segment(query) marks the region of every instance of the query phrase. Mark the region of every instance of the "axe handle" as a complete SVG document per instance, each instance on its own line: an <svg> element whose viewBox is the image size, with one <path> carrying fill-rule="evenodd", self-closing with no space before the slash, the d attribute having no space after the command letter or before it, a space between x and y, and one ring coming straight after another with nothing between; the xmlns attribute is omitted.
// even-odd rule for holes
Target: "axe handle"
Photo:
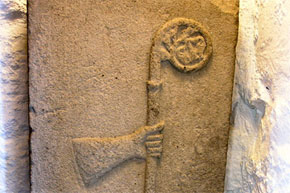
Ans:
<svg viewBox="0 0 290 193"><path fill-rule="evenodd" d="M146 163L146 167L145 182L145 188L144 193L155 193L156 183L156 173L158 165L158 159L157 157L153 157L149 155L148 155Z"/></svg>

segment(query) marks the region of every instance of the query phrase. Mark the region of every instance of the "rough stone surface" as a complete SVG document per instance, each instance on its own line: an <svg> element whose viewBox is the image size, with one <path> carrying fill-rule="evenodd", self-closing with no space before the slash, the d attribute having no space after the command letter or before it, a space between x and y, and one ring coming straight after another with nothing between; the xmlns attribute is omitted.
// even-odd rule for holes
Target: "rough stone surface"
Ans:
<svg viewBox="0 0 290 193"><path fill-rule="evenodd" d="M26 0L1 0L0 3L0 192L9 193L30 192L29 175L29 137L28 114L28 98L27 69L27 33L26 10Z"/></svg>
<svg viewBox="0 0 290 193"><path fill-rule="evenodd" d="M39 193L78 192L139 193L144 191L145 181L151 185L152 179L156 180L155 193L191 192L206 193L223 193L229 123L237 29L236 1L226 2L222 5L212 0L147 0L119 0L105 1L85 0L81 1L31 0L29 4L30 24L30 114L32 131L32 192ZM195 20L207 31L212 43L212 57L199 71L186 73L172 65L172 60L155 60L154 39L164 24L177 18L186 18ZM190 44L185 46L178 45L175 50L180 62L189 66L202 59L199 53L204 49L205 41L199 34L188 36L189 30L183 34ZM136 128L156 128L143 126L157 124L164 120L163 136L157 133L147 134L146 140L136 141L134 135ZM149 77L149 64L155 61L159 62L160 81ZM150 99L155 100L154 89L161 89L158 95L158 105L150 104ZM148 164L151 173L156 172L153 178L147 178ZM144 157L144 142L147 148L147 158ZM192 54L192 44L196 54ZM178 32L184 31L182 26ZM115 157L120 152L120 157Z"/></svg>
<svg viewBox="0 0 290 193"><path fill-rule="evenodd" d="M230 193L290 193L290 156L289 152L290 146L290 121L289 117L290 107L289 92L290 94L290 70L289 59L290 45L289 41L290 25L290 2L282 0L254 1L248 0L240 0L240 22L236 64L235 81L233 103L233 127L231 130L228 155L225 192Z"/></svg>

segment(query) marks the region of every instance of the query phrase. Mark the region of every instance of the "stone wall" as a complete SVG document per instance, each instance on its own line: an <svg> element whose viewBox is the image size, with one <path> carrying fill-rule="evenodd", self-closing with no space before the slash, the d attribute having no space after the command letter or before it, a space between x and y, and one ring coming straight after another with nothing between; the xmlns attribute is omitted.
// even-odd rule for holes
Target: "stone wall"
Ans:
<svg viewBox="0 0 290 193"><path fill-rule="evenodd" d="M28 92L27 77L28 73L27 62L27 43L26 0L1 0L0 3L0 192L7 193L30 192L29 173L29 137L28 114Z"/></svg>
<svg viewBox="0 0 290 193"><path fill-rule="evenodd" d="M290 137L290 102L289 98L290 88L290 62L289 58L290 46L289 40L290 26L290 2L283 0L272 0L264 1L240 0L239 27L239 36L238 40L235 79L235 83L233 101L233 112L232 116L233 126L231 130L230 141L228 154L226 183L225 192L230 193L286 193L290 191L290 158L289 153L290 145L289 141Z"/></svg>
<svg viewBox="0 0 290 193"><path fill-rule="evenodd" d="M211 132L221 132L214 119L219 117L220 109L216 102L200 97L214 93L218 102L221 88L215 92L209 91L205 82L210 82L204 74L208 73L218 84L219 78L212 72L221 73L215 66L227 61L217 57L227 54L232 62L232 56L237 8L236 1L196 1L192 4L187 1L150 1L147 8L138 1L122 5L102 1L98 9L88 0L79 4L75 1L39 1L31 1L31 26L33 37L30 45L33 56L31 60L32 68L31 88L32 96L31 114L35 147L32 152L34 172L32 177L34 192L92 192L96 191L143 192L145 171L143 148L137 147L131 156L142 159L124 163L107 174L89 188L84 185L87 174L81 175L79 165L84 161L72 152L83 154L82 142L96 146L104 141L95 137L127 136L116 141L135 139L139 130L148 133L163 130L161 134L150 136L160 142L163 138L165 167L161 165L157 177L159 192L182 192L195 191L194 187L198 187L200 192L222 192L224 142L219 135L213 137ZM240 0L240 18L233 102L232 127L228 153L225 193L251 192L289 192L289 184L289 115L289 45L288 36L290 29L289 2L281 0L258 1ZM27 91L27 55L26 0L1 0L0 5L0 88L0 192L29 192L29 141ZM146 86L150 49L154 35L163 24L176 17L194 18L208 30L213 42L213 58L206 67L194 75L180 75L169 66L165 67L164 92L174 93L168 83L173 80L180 81L177 94L160 103L162 109L169 109L170 116L175 113L174 109L194 107L191 102L180 103L174 100L188 96L201 105L186 113L171 117L165 122L165 126L141 127L146 125L147 109ZM191 126L182 127L173 120L178 117L179 120L196 120L195 127L204 127L205 138L197 128L197 140L190 134ZM187 159L180 169L174 157L181 162L191 146L194 159ZM195 92L188 92L180 90L184 85L194 88ZM199 90L187 80L198 81L199 86L206 88ZM177 174L181 177L176 181L172 181L168 178ZM207 163L216 164L219 169L208 167ZM196 171L206 173L195 178ZM121 144L130 147L135 145L126 142ZM161 111L164 120L167 116L166 111ZM209 116L204 122L200 121L202 116ZM211 82L209 86L216 87L220 85ZM149 86L156 86L155 82L150 82ZM135 9L136 4L144 9ZM228 114L226 109L220 116ZM123 24L123 18L130 22ZM229 48L222 44L230 43ZM192 160L202 161L203 165ZM140 127L135 133L133 128ZM196 180L196 185L189 180ZM225 131L228 124L225 120ZM95 165L90 166L96 171ZM166 122L172 124L166 127ZM94 137L89 139L82 140L87 137ZM127 148L121 148L119 153ZM222 26L224 30L217 30ZM219 179L215 181L207 179Z"/></svg>
<svg viewBox="0 0 290 193"><path fill-rule="evenodd" d="M228 154L227 171L225 191L230 193L245 192L286 192L290 189L289 184L289 164L290 160L288 152L289 126L289 100L287 94L289 90L288 39L289 25L289 2L280 0L260 1L241 0L240 7L239 42L237 48L236 74L233 101L232 128ZM29 166L28 143L29 139L27 109L27 90L26 35L26 2L19 0L2 0L0 4L0 60L1 64L0 81L0 125L1 131L0 192L29 192ZM84 16L85 12L77 12L78 8L68 3L65 7L53 2L45 6L47 2L42 1L44 10L39 16L45 21L50 15L50 11L56 9L56 13L62 20L51 20L47 23L36 25L39 51L48 47L52 50L56 50L60 57L67 57L61 48L62 41L52 49L54 43L59 42L53 32L58 27L72 27L72 30L62 31L64 40L66 35L70 35L81 25L73 26L74 19L69 26L66 20L74 13L84 19L82 24L86 27L86 22L96 21L96 17L90 21ZM145 115L146 101L140 97L132 96L126 91L124 97L128 102L119 102L124 100L119 93L108 99L115 107L111 109L99 108L106 105L100 104L97 109L105 115L103 117L98 112L96 117L108 119L112 127L120 128L120 135L130 133L130 129L124 125L137 126L146 125ZM44 148L39 158L48 170L35 169L35 176L51 177L51 181L43 182L40 188L36 180L34 186L38 192L56 191L65 193L74 183L83 181L81 176L72 183L65 185L69 176L62 178L57 172L59 167L65 167L71 162L66 160L61 164L59 156L47 145L39 145ZM127 89L133 87L140 91L138 95L145 92L144 82L147 74L133 76L130 70L130 75L134 84L127 85L114 83L113 79L118 80L122 72L126 74L126 67L122 68L94 69L89 65L84 73L92 73L91 78L78 75L78 70L70 71L75 67L67 65L63 73L53 78L60 81L69 73L76 74L79 79L94 79L95 73L106 78L106 83L113 87ZM124 190L130 186L130 191L142 191L142 180L144 176L142 161L140 162L128 163L105 177L99 182L100 186L86 190L91 191L109 187L115 183L116 173L122 177L122 172L130 179L136 179L129 184L122 182ZM32 116L37 113L54 126L66 120L62 108L44 109L31 105ZM236 1L218 1L212 0L210 6L205 2L198 2L195 6L201 9L214 6L224 14L235 15L237 11ZM146 25L154 27L147 34L151 34L173 16L169 9L152 9L161 12L160 23L143 18L143 21L151 21ZM193 179L192 173L188 170L180 179L183 190L187 191L192 185L188 183L187 178ZM86 112L94 112L91 107L85 98L81 106L87 107L81 113L76 111L80 119L75 119L79 122L87 116ZM81 57L88 65L92 61L86 46L77 47L81 52L69 55L76 56L80 53L88 57ZM211 24L207 22L203 14L193 16L206 27L214 38ZM60 145L56 138L49 138L42 143L47 143L65 151L65 145ZM37 58L34 64L48 64L47 61L54 61L41 51L41 57ZM62 132L58 132L59 140L69 144L73 135L63 137ZM205 151L204 146L198 144L193 146L199 157ZM136 111L132 110L132 116L129 112L124 114L123 108L135 104ZM49 73L40 73L39 68L35 68L35 72L40 78L45 80ZM47 26L51 27L50 33L43 35L52 39L42 41L41 34L46 31ZM51 100L49 90L40 96L52 103L57 100ZM115 35L114 28L107 26L106 30L100 32ZM93 135L87 136L99 136L104 129L96 130L91 126ZM76 87L76 91L71 92L71 97L76 96L81 100L83 98ZM57 87L54 83L43 81L44 88ZM148 48L143 57L135 56L137 61L144 60L149 53ZM106 130L106 136L115 136L116 130ZM40 8L41 1L33 1L31 7ZM81 143L83 137L88 134L78 135L75 144ZM118 57L118 61L133 61L136 59L126 59ZM164 129L165 145L169 143L165 136L170 134ZM146 72L146 65L138 68L140 72ZM73 48L74 41L70 39L69 44L68 48ZM181 13L177 16L191 17L190 14ZM89 36L83 35L81 41L89 40ZM71 174L79 172L76 162L74 170ZM209 186L198 183L201 188L211 188ZM112 59L117 55L114 51L108 59ZM104 57L100 49L97 55L106 58L106 53ZM74 89L69 81L66 86L70 89ZM40 122L44 131L47 123ZM180 10L184 9L188 12L189 6L185 9L180 3ZM106 98L113 92L101 95ZM166 187L178 187L174 183ZM162 104L172 107L174 103ZM148 44L152 43L151 38L147 38ZM139 151L135 154L143 159ZM136 113L140 107L144 111ZM145 23L140 27L146 30ZM152 1L155 6L162 5ZM215 39L213 48L215 58ZM109 41L100 45L109 45ZM139 50L136 44L133 50ZM139 175L141 180L133 178ZM122 187L118 186L118 191L122 191ZM59 87L60 93L65 89ZM140 86L134 87L138 81ZM81 105L76 101L73 105ZM115 110L117 114L109 114ZM122 108L122 114L117 110ZM115 124L109 120L116 120ZM187 150L182 147L181 152ZM219 184L214 187L223 187ZM143 44L140 39L139 46ZM166 177L166 172L161 175ZM58 71L57 68L50 71ZM117 124L123 121L125 124ZM153 130L160 127L152 127ZM176 162L172 162L174 168ZM224 15L223 21L227 20Z"/></svg>

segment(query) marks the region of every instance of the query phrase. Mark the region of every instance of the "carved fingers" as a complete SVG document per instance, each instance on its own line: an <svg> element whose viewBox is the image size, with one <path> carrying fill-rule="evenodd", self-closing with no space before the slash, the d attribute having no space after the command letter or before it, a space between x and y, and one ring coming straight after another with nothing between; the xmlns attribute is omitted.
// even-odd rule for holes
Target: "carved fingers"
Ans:
<svg viewBox="0 0 290 193"><path fill-rule="evenodd" d="M163 134L155 134L147 136L146 142L145 143L148 155L152 157L157 157L159 158L161 156L162 150Z"/></svg>
<svg viewBox="0 0 290 193"><path fill-rule="evenodd" d="M145 144L147 155L154 157L160 157L162 152L162 148L163 134L161 133L164 128L164 121L162 121L152 126L148 126L140 128L133 133L133 135L135 139L135 144L137 144L137 146L135 147L143 147L144 149L144 144ZM141 157L147 156L140 153L138 153L143 156ZM136 148L138 149L143 149L141 148ZM142 152L141 150L139 151Z"/></svg>

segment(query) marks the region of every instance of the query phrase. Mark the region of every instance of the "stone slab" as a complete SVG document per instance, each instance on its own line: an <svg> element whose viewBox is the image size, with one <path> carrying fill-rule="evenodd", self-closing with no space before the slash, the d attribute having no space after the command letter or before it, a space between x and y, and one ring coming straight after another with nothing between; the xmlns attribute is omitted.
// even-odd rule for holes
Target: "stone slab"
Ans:
<svg viewBox="0 0 290 193"><path fill-rule="evenodd" d="M156 155L159 161L155 169L155 192L161 193L182 192L216 193L223 192L229 123L237 30L237 10L236 1L228 1L222 5L218 1L156 0L143 1L133 0L93 1L89 0L77 1L31 0L29 6L30 81L30 115L32 131L32 192L108 192L143 192L145 184L146 152L143 142L163 141L163 152L159 149L151 148L147 142L147 154ZM164 121L164 125L146 127L148 120L147 105L149 65L152 60L152 45L154 37L164 24L177 18L192 19L200 24L208 33L212 42L212 55L207 64L200 71L184 73L172 66L170 61L161 61L162 90L160 96L159 107L160 121ZM158 86L158 82L151 82L149 85Z"/></svg>

